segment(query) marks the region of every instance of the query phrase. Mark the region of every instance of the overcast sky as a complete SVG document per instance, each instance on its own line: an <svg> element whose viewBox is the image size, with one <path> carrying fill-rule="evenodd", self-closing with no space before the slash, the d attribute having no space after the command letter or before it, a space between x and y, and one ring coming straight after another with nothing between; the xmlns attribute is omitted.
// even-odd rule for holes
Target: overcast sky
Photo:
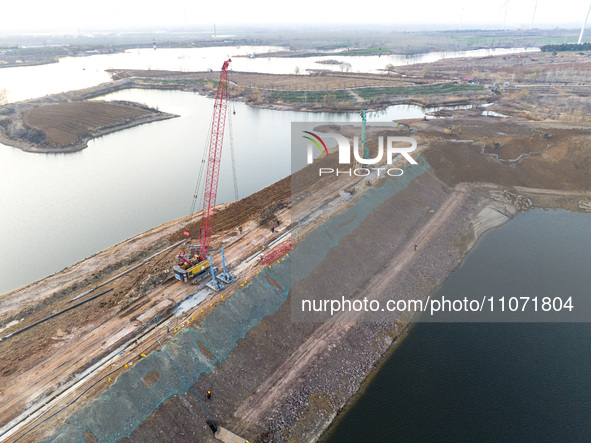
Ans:
<svg viewBox="0 0 591 443"><path fill-rule="evenodd" d="M178 0L104 0L98 3L79 0L2 0L0 11L0 29L4 32L24 31L32 33L50 30L58 30L71 33L85 32L95 29L136 29L140 27L148 30L167 27L213 27L214 22L220 31L228 24L278 24L282 23L331 24L343 23L422 24L443 24L450 28L458 29L462 20L465 28L481 26L502 29L506 9L507 28L529 28L537 1L534 26L548 27L554 24L581 26L591 0L491 0L487 1L475 0L367 0L360 2L309 0L299 0L292 2L273 0L251 1L239 0L212 1Z"/></svg>

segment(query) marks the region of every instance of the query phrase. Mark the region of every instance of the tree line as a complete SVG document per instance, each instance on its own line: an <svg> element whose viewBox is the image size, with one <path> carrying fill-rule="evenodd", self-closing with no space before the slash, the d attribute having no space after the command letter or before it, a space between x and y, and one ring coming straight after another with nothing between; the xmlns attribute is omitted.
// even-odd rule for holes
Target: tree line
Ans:
<svg viewBox="0 0 591 443"><path fill-rule="evenodd" d="M542 52L550 52L573 51L582 51L591 50L591 42L580 43L582 44L568 43L548 45L545 45L540 48Z"/></svg>

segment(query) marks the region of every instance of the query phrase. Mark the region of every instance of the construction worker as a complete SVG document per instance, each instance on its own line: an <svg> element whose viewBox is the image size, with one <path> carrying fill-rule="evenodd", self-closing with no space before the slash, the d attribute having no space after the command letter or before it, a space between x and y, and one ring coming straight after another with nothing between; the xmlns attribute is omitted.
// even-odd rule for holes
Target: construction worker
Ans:
<svg viewBox="0 0 591 443"><path fill-rule="evenodd" d="M242 226L240 226L238 228L240 236L242 233Z"/></svg>
<svg viewBox="0 0 591 443"><path fill-rule="evenodd" d="M206 397L207 399L211 399L211 392L209 391L207 391Z"/></svg>
<svg viewBox="0 0 591 443"><path fill-rule="evenodd" d="M274 233L275 227L273 227L275 226L271 227L271 232Z"/></svg>

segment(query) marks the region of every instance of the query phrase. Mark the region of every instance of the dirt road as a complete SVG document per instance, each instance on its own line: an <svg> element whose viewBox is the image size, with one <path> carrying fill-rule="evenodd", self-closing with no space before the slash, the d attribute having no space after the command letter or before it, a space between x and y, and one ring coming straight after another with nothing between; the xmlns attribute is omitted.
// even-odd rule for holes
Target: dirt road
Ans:
<svg viewBox="0 0 591 443"><path fill-rule="evenodd" d="M248 399L237 409L235 416L240 419L237 429L240 435L270 413L279 401L287 395L302 374L307 372L308 368L314 364L316 359L343 338L345 334L359 319L363 311L338 314L334 319L325 323L320 327L282 364L278 370L259 387L255 395ZM428 242L448 220L464 199L466 187L463 185L454 190L433 215L429 222L419 229L400 251L385 267L383 271L374 275L367 286L372 288L371 298L381 299L391 285L409 266L417 257L415 245L419 247ZM355 297L360 299L368 293L360 293Z"/></svg>

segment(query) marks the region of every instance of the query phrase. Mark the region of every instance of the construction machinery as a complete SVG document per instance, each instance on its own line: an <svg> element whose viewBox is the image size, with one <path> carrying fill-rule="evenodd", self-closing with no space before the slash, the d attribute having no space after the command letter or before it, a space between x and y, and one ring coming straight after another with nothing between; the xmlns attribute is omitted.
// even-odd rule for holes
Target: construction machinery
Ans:
<svg viewBox="0 0 591 443"><path fill-rule="evenodd" d="M407 129L408 133L415 133L418 131L415 129L411 128L408 124L401 122L396 122L398 127L398 130L401 130L401 126L405 127Z"/></svg>
<svg viewBox="0 0 591 443"><path fill-rule="evenodd" d="M502 148L502 143L500 142L495 141L486 136L485 136L481 139L485 146L489 141L491 144L491 145L494 149L498 149Z"/></svg>
<svg viewBox="0 0 591 443"><path fill-rule="evenodd" d="M458 132L456 133L461 134L462 134L461 127L462 129L461 125L454 125L456 126L451 126L448 128L444 128L443 132L446 134L451 134L452 136L457 129Z"/></svg>
<svg viewBox="0 0 591 443"><path fill-rule="evenodd" d="M233 282L235 278L233 273L227 265L223 248L219 248L222 254L222 258L223 272L219 273L217 267L213 266L211 257L207 255L207 260L211 274L212 280L205 285L213 290L220 290L224 288L224 284L229 284Z"/></svg>
<svg viewBox="0 0 591 443"><path fill-rule="evenodd" d="M546 132L542 130L532 128L531 131L531 136L533 137L537 134L541 137L545 139L549 139L553 136L548 132Z"/></svg>
<svg viewBox="0 0 591 443"><path fill-rule="evenodd" d="M234 278L232 272L227 268L223 249L222 248L223 273L216 276L217 268L214 267L208 254L211 241L219 176L224 133L227 113L228 83L228 70L231 58L223 63L214 104L214 109L207 153L207 161L200 230L199 236L200 241L191 252L191 256L187 258L179 253L179 264L174 266L173 270L176 278L182 281L189 281L202 274L209 268L212 275L212 289L223 289L223 283L230 283Z"/></svg>
<svg viewBox="0 0 591 443"><path fill-rule="evenodd" d="M211 265L208 260L200 261L198 253L199 245L189 245L190 253L187 255L182 249L177 256L178 264L173 266L173 272L176 278L181 281L186 282L192 281L194 279L205 272Z"/></svg>

